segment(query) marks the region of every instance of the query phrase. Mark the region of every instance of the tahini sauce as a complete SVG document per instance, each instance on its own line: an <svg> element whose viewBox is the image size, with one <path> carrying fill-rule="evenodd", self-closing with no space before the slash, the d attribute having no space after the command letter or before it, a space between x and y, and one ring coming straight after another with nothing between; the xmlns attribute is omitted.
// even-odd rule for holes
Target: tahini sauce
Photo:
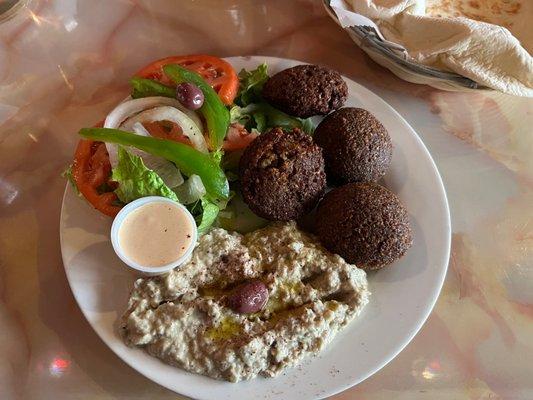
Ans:
<svg viewBox="0 0 533 400"><path fill-rule="evenodd" d="M118 235L119 243L126 257L131 260L145 267L160 267L177 260L192 246L193 234L195 227L184 210L167 202L153 202L141 206L126 216L119 229Z"/></svg>

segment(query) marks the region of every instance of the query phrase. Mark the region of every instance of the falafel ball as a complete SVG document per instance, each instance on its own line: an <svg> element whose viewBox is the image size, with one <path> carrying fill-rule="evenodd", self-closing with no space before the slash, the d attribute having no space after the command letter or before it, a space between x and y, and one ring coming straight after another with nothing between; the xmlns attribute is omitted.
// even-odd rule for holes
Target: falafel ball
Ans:
<svg viewBox="0 0 533 400"><path fill-rule="evenodd" d="M263 87L262 95L268 103L290 115L305 118L315 115L324 115L342 106L346 100L348 92L347 86L339 73L333 70L317 65L300 65L284 70L270 77Z"/></svg>
<svg viewBox="0 0 533 400"><path fill-rule="evenodd" d="M393 148L391 139L386 129L369 111L359 108L348 107L340 109L329 115L319 124L314 133L314 140L322 148L326 164L326 171L329 181L335 184L341 184L355 182L375 182L386 173L391 161Z"/></svg>
<svg viewBox="0 0 533 400"><path fill-rule="evenodd" d="M330 251L338 254L348 262L366 270L373 270L383 268L403 256L412 244L412 234L408 213L396 195L387 189L375 183L353 183L342 186L329 192L319 204L316 219L316 232L324 246Z"/></svg>
<svg viewBox="0 0 533 400"><path fill-rule="evenodd" d="M314 208L324 193L326 185L326 178L322 153L321 149L315 144L310 136L299 129L286 132L279 128L274 128L269 131L258 136L245 150L240 160L239 171L242 195L244 200L254 213L266 219L286 221L296 219L309 212Z"/></svg>

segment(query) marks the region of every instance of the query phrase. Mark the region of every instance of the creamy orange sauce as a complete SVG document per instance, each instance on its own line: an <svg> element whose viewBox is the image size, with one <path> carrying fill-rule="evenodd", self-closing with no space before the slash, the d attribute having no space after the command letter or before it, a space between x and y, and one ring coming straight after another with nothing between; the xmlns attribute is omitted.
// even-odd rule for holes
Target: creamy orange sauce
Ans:
<svg viewBox="0 0 533 400"><path fill-rule="evenodd" d="M160 267L177 260L193 245L192 241L195 227L184 210L167 202L153 202L141 206L130 213L124 220L119 228L118 237L119 243L126 257L131 260L143 266L150 267Z"/></svg>

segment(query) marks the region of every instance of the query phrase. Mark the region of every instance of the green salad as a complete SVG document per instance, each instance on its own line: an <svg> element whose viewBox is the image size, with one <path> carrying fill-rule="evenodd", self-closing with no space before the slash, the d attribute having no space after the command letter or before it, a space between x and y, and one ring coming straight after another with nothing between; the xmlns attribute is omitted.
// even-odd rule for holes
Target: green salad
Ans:
<svg viewBox="0 0 533 400"><path fill-rule="evenodd" d="M226 105L208 82L199 74L176 64L169 64L162 67L162 71L172 81L164 84L160 80L141 77L131 79L131 98L120 105L107 117L104 127L84 128L78 134L94 143L105 142L111 164L110 181L114 188L114 206L119 207L139 198L150 196L163 196L186 205L195 218L200 234L215 225L242 232L250 231L264 225L266 221L252 213L240 197L238 185L238 162L244 148L258 135L273 127L288 129L299 128L308 133L313 133L314 126L311 120L292 117L268 104L262 97L262 87L269 78L267 64L262 64L250 71L243 69L238 75L238 90L232 104ZM194 112L176 101L176 88L183 84L191 85L183 89L198 91L193 94L202 100L201 104ZM79 187L80 176L76 174L76 161L64 174L90 202L89 196ZM105 196L104 189L100 194L97 187L96 196Z"/></svg>

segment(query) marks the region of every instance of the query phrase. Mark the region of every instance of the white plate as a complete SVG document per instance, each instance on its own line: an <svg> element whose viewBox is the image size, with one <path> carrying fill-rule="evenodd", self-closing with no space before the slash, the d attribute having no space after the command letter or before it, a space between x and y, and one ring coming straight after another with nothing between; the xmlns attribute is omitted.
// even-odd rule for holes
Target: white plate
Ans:
<svg viewBox="0 0 533 400"><path fill-rule="evenodd" d="M441 178L427 149L414 131L400 115L379 97L357 83L345 78L349 89L348 106L362 107L373 113L389 131L395 146L391 166L385 178L385 184L400 197L410 214L414 235L414 244L405 257L392 266L368 275L372 295L369 304L360 317L351 323L319 356L306 359L301 366L288 370L279 377L269 379L261 378L235 384L218 381L171 367L137 349L127 348L116 334L116 321L125 308L128 295L135 278L114 253L109 238L111 219L100 214L75 195L68 185L63 200L60 229L63 260L68 280L78 304L90 324L105 343L125 362L150 379L174 391L197 399L311 399L327 397L362 381L383 367L405 347L421 327L435 304L446 273L450 248L450 219L447 201ZM292 60L256 56L252 57L236 57L227 59L237 70L256 67L259 63L267 62L271 74L300 63Z"/></svg>

